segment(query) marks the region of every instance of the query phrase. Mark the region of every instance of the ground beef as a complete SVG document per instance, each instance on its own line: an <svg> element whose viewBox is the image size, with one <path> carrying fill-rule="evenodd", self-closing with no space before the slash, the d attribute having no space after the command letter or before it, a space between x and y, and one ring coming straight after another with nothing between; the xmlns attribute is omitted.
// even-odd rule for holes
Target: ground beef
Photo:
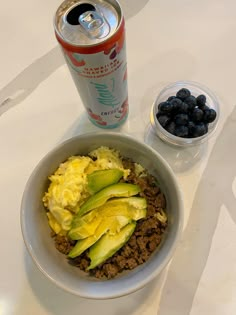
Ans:
<svg viewBox="0 0 236 315"><path fill-rule="evenodd" d="M125 270L130 270L147 261L150 256L161 242L165 233L167 226L167 222L164 223L159 220L156 215L159 212L165 211L166 205L166 200L164 194L161 192L156 180L153 176L147 173L140 177L137 177L135 173L135 163L129 159L123 159L124 168L129 168L131 172L126 181L127 182L139 185L141 189L140 196L145 197L147 201L147 217L138 221L134 232L130 239L123 247L104 263L89 271L91 275L97 278L105 278L110 279L115 277L119 273ZM54 236L56 248L62 253L67 255L74 245L76 243L65 236L57 236ZM89 272L86 270L90 263L87 250L82 254L80 256L73 259L69 259L69 263L87 272Z"/></svg>
<svg viewBox="0 0 236 315"><path fill-rule="evenodd" d="M57 250L66 255L68 254L75 244L76 242L71 240L65 236L59 235L54 235L55 245L55 246L57 249Z"/></svg>

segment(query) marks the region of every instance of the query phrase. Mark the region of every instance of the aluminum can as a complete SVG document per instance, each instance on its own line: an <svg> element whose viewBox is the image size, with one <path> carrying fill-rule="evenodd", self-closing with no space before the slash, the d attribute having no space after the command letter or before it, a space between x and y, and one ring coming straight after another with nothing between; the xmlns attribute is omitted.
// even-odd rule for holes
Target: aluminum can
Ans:
<svg viewBox="0 0 236 315"><path fill-rule="evenodd" d="M121 7L117 1L113 0L93 0L89 1L75 0L65 0L59 7L56 12L54 19L54 27L56 37L59 43L75 84L88 115L88 117L92 123L99 127L106 128L115 128L121 125L126 119L128 115L128 97L127 74L126 48L125 39L125 22Z"/></svg>

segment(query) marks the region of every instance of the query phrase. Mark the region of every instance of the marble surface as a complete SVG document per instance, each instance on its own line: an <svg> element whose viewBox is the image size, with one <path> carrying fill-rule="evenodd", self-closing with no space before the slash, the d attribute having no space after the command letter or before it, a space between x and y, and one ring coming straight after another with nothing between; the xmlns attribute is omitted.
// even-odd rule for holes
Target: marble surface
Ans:
<svg viewBox="0 0 236 315"><path fill-rule="evenodd" d="M92 314L115 315L231 315L236 313L236 166L236 148L234 144L236 136L235 80L236 66L236 2L232 0L121 0L126 19L129 95L130 110L129 119L117 132L125 132L145 142L158 151L169 163L175 172L184 195L185 213L185 225L183 237L172 261L160 277L138 292L116 300L93 301L75 297L60 290L45 278L34 265L26 250L22 239L19 221L20 203L26 181L39 160L55 145L72 136L80 133L100 130L87 120L84 109L54 37L52 18L60 0L24 0L16 2L3 1L0 16L1 35L0 82L0 192L0 235L1 249L0 276L0 315ZM162 87L177 80L193 80L208 86L218 97L221 107L219 124L215 134L206 144L198 148L183 150L170 147L159 140L150 128L149 117L152 102Z"/></svg>

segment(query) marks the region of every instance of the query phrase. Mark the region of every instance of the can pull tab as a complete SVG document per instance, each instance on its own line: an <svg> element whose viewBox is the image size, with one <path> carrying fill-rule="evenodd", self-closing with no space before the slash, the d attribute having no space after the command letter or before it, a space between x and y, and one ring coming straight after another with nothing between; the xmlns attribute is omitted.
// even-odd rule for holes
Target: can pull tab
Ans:
<svg viewBox="0 0 236 315"><path fill-rule="evenodd" d="M95 38L101 38L106 36L109 32L110 28L104 17L96 11L89 11L85 12L79 16L79 24L81 25L83 29L90 37Z"/></svg>

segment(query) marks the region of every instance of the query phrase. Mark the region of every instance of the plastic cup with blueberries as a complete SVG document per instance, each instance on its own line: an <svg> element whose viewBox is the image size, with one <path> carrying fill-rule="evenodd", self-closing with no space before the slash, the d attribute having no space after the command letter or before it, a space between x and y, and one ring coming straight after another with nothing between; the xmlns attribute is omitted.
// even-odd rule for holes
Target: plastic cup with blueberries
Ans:
<svg viewBox="0 0 236 315"><path fill-rule="evenodd" d="M216 97L214 95L208 88L203 86L198 83L189 81L180 81L169 85L160 92L153 105L151 113L151 123L158 136L164 141L170 144L183 147L197 145L206 141L216 128L219 117L219 104Z"/></svg>

